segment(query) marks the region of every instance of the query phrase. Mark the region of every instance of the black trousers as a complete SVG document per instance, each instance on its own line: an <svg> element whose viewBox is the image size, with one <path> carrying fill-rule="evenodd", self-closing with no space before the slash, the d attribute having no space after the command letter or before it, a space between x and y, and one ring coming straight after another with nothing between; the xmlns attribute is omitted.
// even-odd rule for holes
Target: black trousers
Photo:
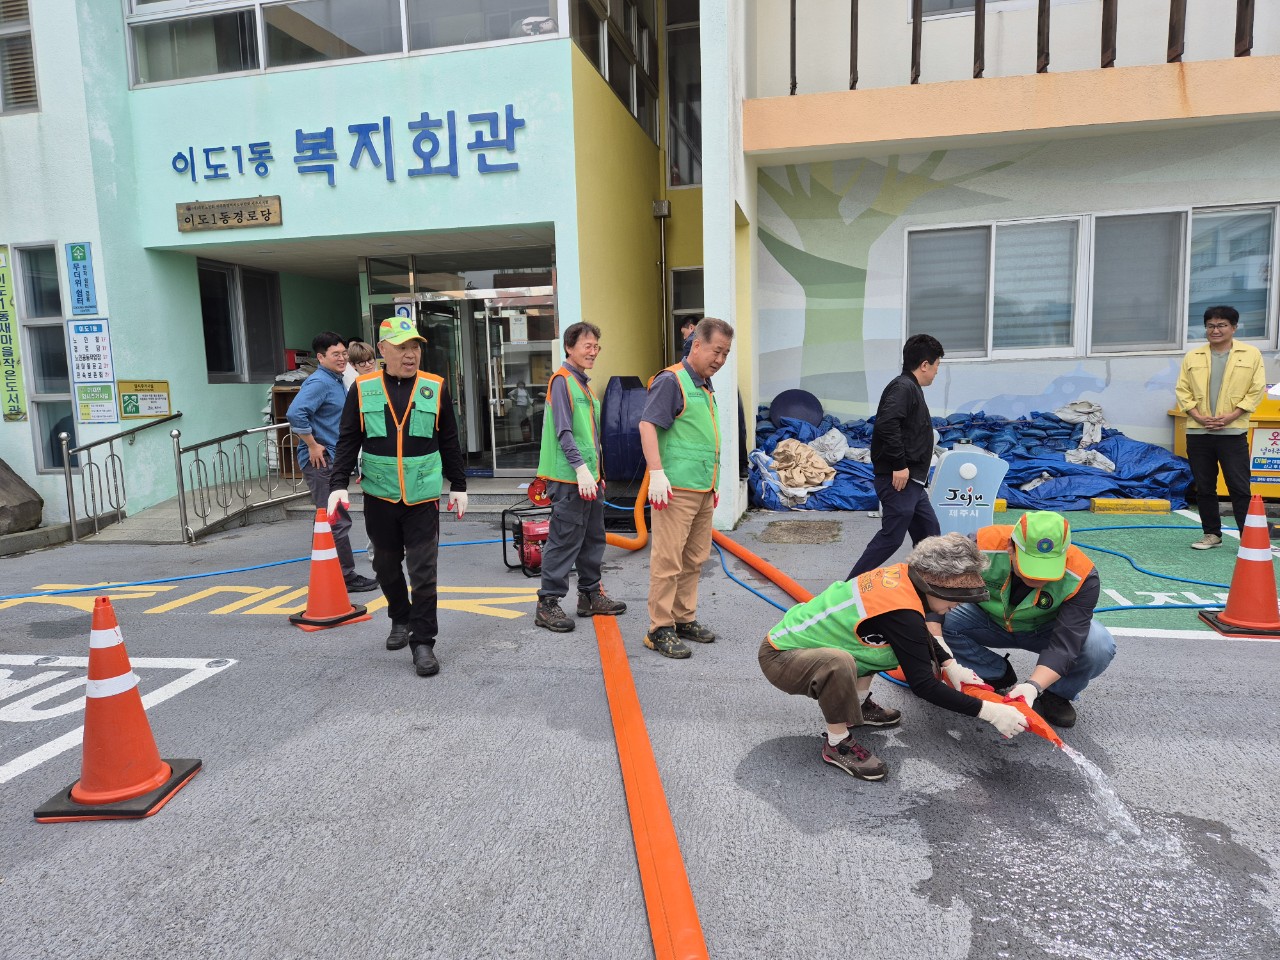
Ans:
<svg viewBox="0 0 1280 960"><path fill-rule="evenodd" d="M901 546L905 535L910 535L913 546L923 539L940 534L940 525L929 499L928 489L909 479L903 491L894 490L891 475L875 475L874 485L880 501L882 524L880 529L868 544L846 579L852 579L862 573L881 567Z"/></svg>
<svg viewBox="0 0 1280 960"><path fill-rule="evenodd" d="M1243 531L1251 497L1250 476L1250 450L1248 434L1229 435L1187 432L1187 457L1192 471L1197 493L1197 501L1203 533L1221 536L1221 522L1217 479L1219 466L1227 487L1234 517L1238 528Z"/></svg>
<svg viewBox="0 0 1280 960"><path fill-rule="evenodd" d="M388 615L395 624L408 624L413 634L411 642L414 646L424 643L434 646L438 629L437 614L437 566L439 542L439 510L437 501L410 506L400 502L390 502L367 495L363 498L367 533L374 547L373 569L382 591L388 602ZM407 588L402 566L405 560L409 579Z"/></svg>

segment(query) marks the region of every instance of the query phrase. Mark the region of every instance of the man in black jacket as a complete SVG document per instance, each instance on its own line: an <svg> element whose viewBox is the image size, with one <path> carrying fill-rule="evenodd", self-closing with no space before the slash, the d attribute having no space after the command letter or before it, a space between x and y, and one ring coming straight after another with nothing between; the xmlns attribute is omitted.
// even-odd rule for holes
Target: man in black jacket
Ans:
<svg viewBox="0 0 1280 960"><path fill-rule="evenodd" d="M934 443L932 422L922 389L932 383L937 374L944 351L939 341L932 336L920 334L908 338L903 349L903 372L886 386L880 399L872 434L871 451L875 488L881 505L882 525L848 575L850 580L867 571L879 568L900 548L905 533L910 535L913 546L925 538L940 534L940 526L929 499L926 485Z"/></svg>

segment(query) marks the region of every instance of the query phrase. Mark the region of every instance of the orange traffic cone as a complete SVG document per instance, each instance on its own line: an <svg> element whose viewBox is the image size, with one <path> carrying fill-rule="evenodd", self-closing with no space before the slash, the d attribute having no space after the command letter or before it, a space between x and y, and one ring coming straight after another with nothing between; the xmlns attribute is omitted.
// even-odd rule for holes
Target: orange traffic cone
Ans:
<svg viewBox="0 0 1280 960"><path fill-rule="evenodd" d="M355 623L372 619L363 605L353 605L349 599L326 510L318 507L315 522L307 608L303 614L292 614L289 621L305 631L315 631L349 623Z"/></svg>
<svg viewBox="0 0 1280 960"><path fill-rule="evenodd" d="M138 690L138 677L133 673L110 599L100 596L96 601L93 615L87 680L81 778L35 811L35 819L41 823L85 820L136 819L152 816L201 769L201 759L160 759Z"/></svg>
<svg viewBox="0 0 1280 960"><path fill-rule="evenodd" d="M1219 612L1202 610L1198 616L1222 634L1280 637L1280 608L1267 523L1262 498L1255 495L1252 499L1244 528L1241 532L1240 545L1225 609Z"/></svg>

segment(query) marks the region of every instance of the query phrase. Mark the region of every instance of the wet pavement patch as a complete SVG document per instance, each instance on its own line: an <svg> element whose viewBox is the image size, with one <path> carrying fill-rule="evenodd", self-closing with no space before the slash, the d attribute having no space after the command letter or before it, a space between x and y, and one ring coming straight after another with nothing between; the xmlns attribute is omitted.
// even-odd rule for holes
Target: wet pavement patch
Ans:
<svg viewBox="0 0 1280 960"><path fill-rule="evenodd" d="M764 531L756 535L758 541L770 543L799 544L822 544L839 542L841 538L841 524L836 521L780 520L768 523Z"/></svg>

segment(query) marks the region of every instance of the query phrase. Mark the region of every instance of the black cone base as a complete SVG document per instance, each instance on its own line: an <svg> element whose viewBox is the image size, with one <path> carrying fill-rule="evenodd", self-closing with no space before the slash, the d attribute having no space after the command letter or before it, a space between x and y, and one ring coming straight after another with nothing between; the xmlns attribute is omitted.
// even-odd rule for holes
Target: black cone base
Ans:
<svg viewBox="0 0 1280 960"><path fill-rule="evenodd" d="M1218 615L1223 611L1213 611L1201 610L1198 614L1201 619L1220 633L1229 636L1272 637L1280 638L1280 629L1270 629L1258 627L1244 627L1223 622Z"/></svg>
<svg viewBox="0 0 1280 960"><path fill-rule="evenodd" d="M35 819L41 823L93 820L138 819L152 816L203 767L200 759L163 759L171 767L172 775L166 782L156 789L132 799L101 805L88 805L79 803L71 798L71 790L76 784L66 787L34 812Z"/></svg>

